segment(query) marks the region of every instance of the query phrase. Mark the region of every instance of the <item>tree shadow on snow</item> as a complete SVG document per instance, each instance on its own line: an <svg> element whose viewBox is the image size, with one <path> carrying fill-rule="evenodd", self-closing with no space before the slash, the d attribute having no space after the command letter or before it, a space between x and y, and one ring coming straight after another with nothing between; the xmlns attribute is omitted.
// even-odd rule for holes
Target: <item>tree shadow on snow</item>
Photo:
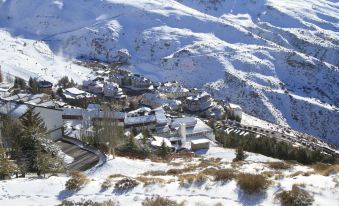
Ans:
<svg viewBox="0 0 339 206"><path fill-rule="evenodd" d="M196 150L194 153L197 155L203 155L207 154L208 150L209 149L199 149L201 150Z"/></svg>
<svg viewBox="0 0 339 206"><path fill-rule="evenodd" d="M247 194L240 189L238 189L237 191L238 197L238 201L243 204L241 205L247 206L251 206L258 205L264 201L267 197L267 193L265 192L254 194L251 195Z"/></svg>
<svg viewBox="0 0 339 206"><path fill-rule="evenodd" d="M61 201L66 199L70 197L75 193L68 190L63 190L59 192L58 197L57 195L58 200L62 200Z"/></svg>

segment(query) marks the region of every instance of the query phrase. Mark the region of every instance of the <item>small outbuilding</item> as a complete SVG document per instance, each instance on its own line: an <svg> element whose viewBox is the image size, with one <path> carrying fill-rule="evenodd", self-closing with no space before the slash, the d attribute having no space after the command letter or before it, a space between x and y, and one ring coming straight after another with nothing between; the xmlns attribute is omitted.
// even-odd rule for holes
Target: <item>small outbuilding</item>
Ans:
<svg viewBox="0 0 339 206"><path fill-rule="evenodd" d="M198 139L196 140L192 140L191 143L191 150L195 151L196 150L205 149L209 149L210 143L211 142L207 139Z"/></svg>

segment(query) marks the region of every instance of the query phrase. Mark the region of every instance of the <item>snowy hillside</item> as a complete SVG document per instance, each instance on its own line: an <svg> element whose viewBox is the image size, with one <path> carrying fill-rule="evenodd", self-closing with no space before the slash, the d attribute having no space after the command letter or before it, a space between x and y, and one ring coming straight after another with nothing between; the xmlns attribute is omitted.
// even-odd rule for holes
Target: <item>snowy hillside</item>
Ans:
<svg viewBox="0 0 339 206"><path fill-rule="evenodd" d="M314 205L336 206L338 202L338 177L336 173L325 176L316 172L310 167L292 164L290 168L282 169L273 169L269 164L281 161L258 154L250 153L246 161L239 163L232 163L232 159L235 157L234 150L215 147L212 147L208 152L200 157L186 160L180 159L167 163L159 163L148 160L133 160L122 157L109 160L104 166L87 171L86 175L90 178L90 182L78 191L73 193L65 189L65 182L70 178L64 175L52 176L45 178L32 177L15 179L0 182L0 202L4 205L36 205L40 203L46 205L57 205L64 200L78 201L82 199L100 202L110 199L114 200L122 205L140 206L142 201L154 195L159 195L177 201L185 201L186 206L207 205L235 205L280 205L280 201L275 198L276 194L283 190L291 190L292 185L298 185L314 197ZM181 180L186 175L198 174L204 171L213 171L213 167L219 170L232 169L237 173L260 174L267 175L270 182L268 190L258 194L247 194L238 186L236 178L232 178L228 181L214 181L211 174L204 176L202 180L196 180L192 183ZM115 183L125 177L129 177L138 180L138 186L122 193L115 190ZM102 184L109 179L112 185L106 189L102 189ZM170 174L169 169L178 171L178 174ZM153 174L148 176L147 172Z"/></svg>
<svg viewBox="0 0 339 206"><path fill-rule="evenodd" d="M67 71L78 79L87 77L88 71L72 65L61 57L98 59L109 62L114 59L117 49L127 48L132 56L130 69L156 80L180 80L188 86L204 87L217 97L240 104L246 112L260 118L318 136L332 143L339 145L339 104L339 3L331 0L237 0L76 0L34 0L29 1L9 0L0 0L0 25L1 29L0 62L6 70L26 78L31 75L30 71L46 75L53 74L55 79Z"/></svg>

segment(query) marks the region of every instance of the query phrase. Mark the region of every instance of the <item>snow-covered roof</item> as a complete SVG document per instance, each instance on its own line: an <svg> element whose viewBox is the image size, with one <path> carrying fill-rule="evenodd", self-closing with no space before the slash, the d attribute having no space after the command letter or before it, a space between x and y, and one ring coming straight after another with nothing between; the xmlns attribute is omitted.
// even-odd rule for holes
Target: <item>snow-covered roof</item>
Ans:
<svg viewBox="0 0 339 206"><path fill-rule="evenodd" d="M130 117L126 117L124 120L124 124L127 126L131 125L144 124L151 123L156 121L156 119L154 115L144 115L146 116Z"/></svg>
<svg viewBox="0 0 339 206"><path fill-rule="evenodd" d="M151 109L147 107L143 107L139 108L135 110L128 112L128 114L133 115L139 114L140 113L144 113L149 114L147 113L151 112Z"/></svg>
<svg viewBox="0 0 339 206"><path fill-rule="evenodd" d="M155 111L155 115L157 124L167 124L166 112L165 111L162 107L159 107L152 110Z"/></svg>
<svg viewBox="0 0 339 206"><path fill-rule="evenodd" d="M201 93L196 95L197 96L193 96L187 97L187 100L196 101L197 101L205 97L210 97L210 94L204 91L204 92Z"/></svg>
<svg viewBox="0 0 339 206"><path fill-rule="evenodd" d="M171 127L174 128L178 127L182 124L185 124L187 128L188 127L192 127L197 124L197 118L193 117L184 117L180 118L177 118L173 119L172 124L171 122Z"/></svg>
<svg viewBox="0 0 339 206"><path fill-rule="evenodd" d="M211 128L201 120L197 118L196 119L196 124L192 127L186 127L186 134L193 134L207 132L213 132L213 129Z"/></svg>
<svg viewBox="0 0 339 206"><path fill-rule="evenodd" d="M229 103L229 107L232 109L241 109L241 107L239 105L231 103Z"/></svg>
<svg viewBox="0 0 339 206"><path fill-rule="evenodd" d="M138 140L142 140L144 137L142 133L139 133L139 134L134 137L134 138Z"/></svg>
<svg viewBox="0 0 339 206"><path fill-rule="evenodd" d="M189 92L189 90L183 87L177 83L176 82L174 83L170 82L166 82L166 83L158 88L159 91L164 92L179 92L183 93L185 92Z"/></svg>
<svg viewBox="0 0 339 206"><path fill-rule="evenodd" d="M29 110L29 106L25 104L21 104L14 102L9 102L1 101L0 104L0 113L6 115L16 118L20 118L23 115Z"/></svg>
<svg viewBox="0 0 339 206"><path fill-rule="evenodd" d="M82 90L76 89L78 88L72 87L74 88L70 88L64 89L71 94L75 95L79 95L87 93L86 92Z"/></svg>
<svg viewBox="0 0 339 206"><path fill-rule="evenodd" d="M207 139L205 139L201 138L203 139L199 139L191 140L192 145L193 144L201 144L208 143L211 141Z"/></svg>
<svg viewBox="0 0 339 206"><path fill-rule="evenodd" d="M62 114L67 115L71 115L74 116L72 115L81 116L83 115L83 109L81 108L63 108L64 113Z"/></svg>
<svg viewBox="0 0 339 206"><path fill-rule="evenodd" d="M157 136L153 136L154 141L151 142L152 146L159 147L161 147L163 141L164 141L166 146L168 147L172 147L172 145L170 141L166 138Z"/></svg>

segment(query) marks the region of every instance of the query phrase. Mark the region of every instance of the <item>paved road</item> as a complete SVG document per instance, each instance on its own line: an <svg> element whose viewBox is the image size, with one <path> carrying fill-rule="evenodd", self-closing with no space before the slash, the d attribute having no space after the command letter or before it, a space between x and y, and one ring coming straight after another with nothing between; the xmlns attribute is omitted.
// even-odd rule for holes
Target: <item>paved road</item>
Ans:
<svg viewBox="0 0 339 206"><path fill-rule="evenodd" d="M67 165L67 168L71 171L84 171L89 169L96 165L99 161L99 157L93 153L83 149L76 145L61 140L57 142L63 152L70 156L74 158L73 162Z"/></svg>

